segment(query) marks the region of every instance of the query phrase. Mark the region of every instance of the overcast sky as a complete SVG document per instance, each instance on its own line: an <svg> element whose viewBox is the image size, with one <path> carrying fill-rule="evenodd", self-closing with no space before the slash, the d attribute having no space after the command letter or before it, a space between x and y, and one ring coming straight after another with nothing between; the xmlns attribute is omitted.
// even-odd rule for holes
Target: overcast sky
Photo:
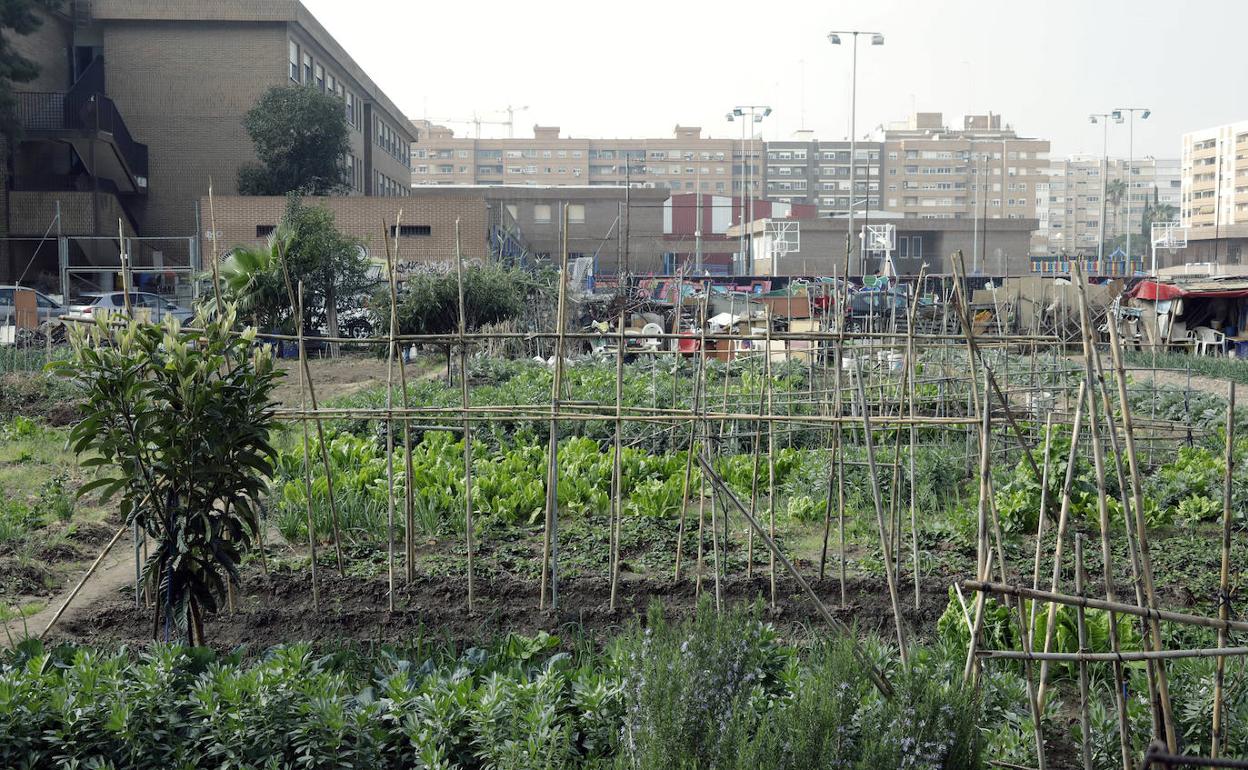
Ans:
<svg viewBox="0 0 1248 770"><path fill-rule="evenodd" d="M740 125L726 123L724 113L736 104L769 104L774 111L760 129L766 138L786 138L803 126L822 139L848 135L851 47L829 45L828 29L868 29L886 34L882 48L859 44L857 132L861 137L880 124L904 119L914 110L944 112L946 124L959 125L962 113L996 111L1022 135L1050 138L1054 156L1101 152L1102 131L1088 122L1088 114L1130 105L1152 108L1150 120L1135 123L1136 156L1178 157L1182 132L1248 118L1247 0L856 0L768 0L630 0L626 2L478 0L428 3L405 0L302 0L409 117L503 119L506 105L529 106L516 116L516 136L530 136L534 123L561 126L565 135L592 137L668 136L675 124L703 126L705 136L740 137ZM1126 125L1110 127L1110 154L1127 155ZM503 126L482 126L482 136L505 136ZM458 135L472 135L471 125L452 125Z"/></svg>

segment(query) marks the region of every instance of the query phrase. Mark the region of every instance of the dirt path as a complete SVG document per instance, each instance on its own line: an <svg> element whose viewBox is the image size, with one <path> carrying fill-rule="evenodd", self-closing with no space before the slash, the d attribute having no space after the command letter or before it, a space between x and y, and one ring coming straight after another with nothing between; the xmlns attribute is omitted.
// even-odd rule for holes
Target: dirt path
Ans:
<svg viewBox="0 0 1248 770"><path fill-rule="evenodd" d="M1139 384L1155 382L1158 386L1190 389L1224 397L1227 393L1228 381L1223 379L1207 377L1194 374L1189 377L1187 373L1182 371L1159 369L1155 372L1149 368L1136 365L1127 367L1128 378ZM1070 355L1069 360L1079 365L1083 365L1083 357L1079 355ZM1106 358L1102 363L1108 363Z"/></svg>
<svg viewBox="0 0 1248 770"><path fill-rule="evenodd" d="M459 643L472 644L509 632L532 633L542 629L557 634L573 625L589 638L605 639L645 615L652 601L662 600L669 617L687 616L699 602L692 579L676 584L667 579L637 578L621 581L617 609L610 609L608 584L599 577L561 580L559 610L538 610L538 586L535 582L501 578L477 581L477 603L471 616L465 611L466 584L461 577L424 575L396 589L396 612L388 612L386 578L340 578L331 572L322 576L320 608L312 606L308 574L249 575L236 612L209 616L206 629L211 645L227 648L243 644L261 647L302 639L330 645L353 641L384 641L400 643L417 636L434 634ZM98 643L143 643L151 638L151 616L122 597L111 597L57 624L49 636L53 639ZM888 597L877 578L855 578L849 581L848 606L840 607L836 580L813 581L813 586L834 615L862 629L891 634L892 618ZM767 613L770 620L786 630L824 625L812 603L790 579L780 579L778 606ZM929 635L947 603L947 581L925 580L922 608L916 611L908 601L904 611L907 623L920 637ZM723 600L730 605L759 600L768 594L768 579L763 575L751 580L732 578L723 583ZM708 579L702 588L708 597L713 595L713 583Z"/></svg>
<svg viewBox="0 0 1248 770"><path fill-rule="evenodd" d="M72 621L80 615L93 613L96 603L119 601L122 590L133 587L134 576L133 541L126 535L115 544L109 554L79 592L58 622L58 626ZM28 617L11 620L5 624L5 633L0 636L0 645L9 646L10 640L19 641L26 636L36 636L41 633L90 566L88 561L70 583L48 601L44 609ZM50 634L56 635L56 626Z"/></svg>

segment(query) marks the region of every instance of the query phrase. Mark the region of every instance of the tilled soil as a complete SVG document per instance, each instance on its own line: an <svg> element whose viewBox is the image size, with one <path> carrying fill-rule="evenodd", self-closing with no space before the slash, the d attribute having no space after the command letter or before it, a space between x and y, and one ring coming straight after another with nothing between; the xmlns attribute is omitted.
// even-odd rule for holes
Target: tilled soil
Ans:
<svg viewBox="0 0 1248 770"><path fill-rule="evenodd" d="M319 609L313 605L308 575L277 574L251 577L234 613L222 612L208 618L206 634L213 645L227 648L243 644L262 647L301 639L328 644L348 641L400 643L418 636L435 635L441 639L470 645L512 631L529 635L543 629L554 634L571 625L577 633L599 641L619 632L637 618L643 619L651 602L662 601L668 618L689 615L698 603L694 580L677 582L649 579L620 580L615 611L610 609L610 588L603 579L577 579L560 582L558 610L539 610L537 583L505 579L476 582L473 614L466 610L466 579L423 576L409 584L401 580L396 584L395 612L388 611L386 579L321 576ZM152 639L152 613L127 601L110 597L95 603L61 622L49 636L68 641L139 643ZM873 630L892 638L894 632L889 596L882 579L854 580L847 583L847 605L841 607L837 580L814 581L814 589L836 617L862 630ZM815 605L793 580L778 581L777 605L764 611L777 626L793 630L824 625ZM912 633L927 636L947 604L947 584L934 582L924 586L920 609L915 611L912 593L903 593L903 614ZM721 583L721 600L728 605L767 599L770 584L764 575L753 579L733 578ZM713 599L714 587L707 579L702 592Z"/></svg>

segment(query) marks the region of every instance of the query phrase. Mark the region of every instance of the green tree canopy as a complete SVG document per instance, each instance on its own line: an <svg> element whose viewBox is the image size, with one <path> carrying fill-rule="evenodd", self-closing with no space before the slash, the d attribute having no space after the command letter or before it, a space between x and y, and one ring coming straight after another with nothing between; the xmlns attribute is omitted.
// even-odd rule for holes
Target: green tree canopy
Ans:
<svg viewBox="0 0 1248 770"><path fill-rule="evenodd" d="M16 112L17 101L13 84L31 82L38 76L40 69L37 63L24 57L14 50L6 33L10 31L19 35L28 35L40 28L42 21L39 11L51 12L60 8L63 0L0 0L0 134L11 140L20 135L21 131Z"/></svg>
<svg viewBox="0 0 1248 770"><path fill-rule="evenodd" d="M325 195L343 191L345 187L344 157L349 150L347 125L342 101L336 96L322 93L314 88L299 86L277 86L266 92L244 118L244 125L253 142L260 163L245 166L239 170L238 185L240 193L246 195L283 195L294 192L310 195Z"/></svg>
<svg viewBox="0 0 1248 770"><path fill-rule="evenodd" d="M457 330L459 322L459 292L456 272L430 269L410 275L406 278L398 298L398 334L446 334ZM469 331L518 316L522 312L527 298L535 285L533 278L522 270L489 264L464 269L464 284L466 323ZM378 296L375 328L388 330L390 317L389 293L383 291Z"/></svg>

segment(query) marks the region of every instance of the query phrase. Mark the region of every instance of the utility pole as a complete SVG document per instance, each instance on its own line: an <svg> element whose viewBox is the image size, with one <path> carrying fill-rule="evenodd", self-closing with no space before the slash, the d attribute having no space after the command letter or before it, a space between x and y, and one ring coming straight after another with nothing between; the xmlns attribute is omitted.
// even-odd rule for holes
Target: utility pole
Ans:
<svg viewBox="0 0 1248 770"><path fill-rule="evenodd" d="M771 107L764 105L737 105L726 117L730 122L738 118L742 118L742 144L743 164L747 164L744 170L746 177L745 193L748 197L748 227L750 231L750 258L746 261L744 231L743 227L739 246L741 250L743 263L748 264L748 270L745 274L752 275L754 269L752 256L753 246L753 193L752 189L753 169L754 135L753 124L758 123L771 114ZM748 149L745 143L745 130L748 123L750 130ZM743 198L741 202L742 208L742 216L745 216L747 201Z"/></svg>
<svg viewBox="0 0 1248 770"><path fill-rule="evenodd" d="M856 236L854 232L854 209L856 190L856 81L857 44L859 35L870 35L873 47L883 45L884 37L882 33L863 31L841 31L836 30L828 32L827 39L831 45L841 45L840 35L847 34L853 36L851 72L851 111L850 134L850 191L848 219L849 247L852 253ZM861 273L865 275L865 256L860 263Z"/></svg>
<svg viewBox="0 0 1248 770"><path fill-rule="evenodd" d="M1126 183L1127 212L1126 235L1126 258L1129 263L1131 258L1132 218L1132 190L1133 184L1131 179L1133 162L1133 130L1135 115L1138 111L1142 120L1147 120L1151 113L1150 108L1138 107L1121 107L1115 109L1111 114L1114 119L1120 123L1123 119L1123 112L1128 113L1129 147L1127 167L1125 171ZM1157 276L1153 265L1153 277Z"/></svg>

